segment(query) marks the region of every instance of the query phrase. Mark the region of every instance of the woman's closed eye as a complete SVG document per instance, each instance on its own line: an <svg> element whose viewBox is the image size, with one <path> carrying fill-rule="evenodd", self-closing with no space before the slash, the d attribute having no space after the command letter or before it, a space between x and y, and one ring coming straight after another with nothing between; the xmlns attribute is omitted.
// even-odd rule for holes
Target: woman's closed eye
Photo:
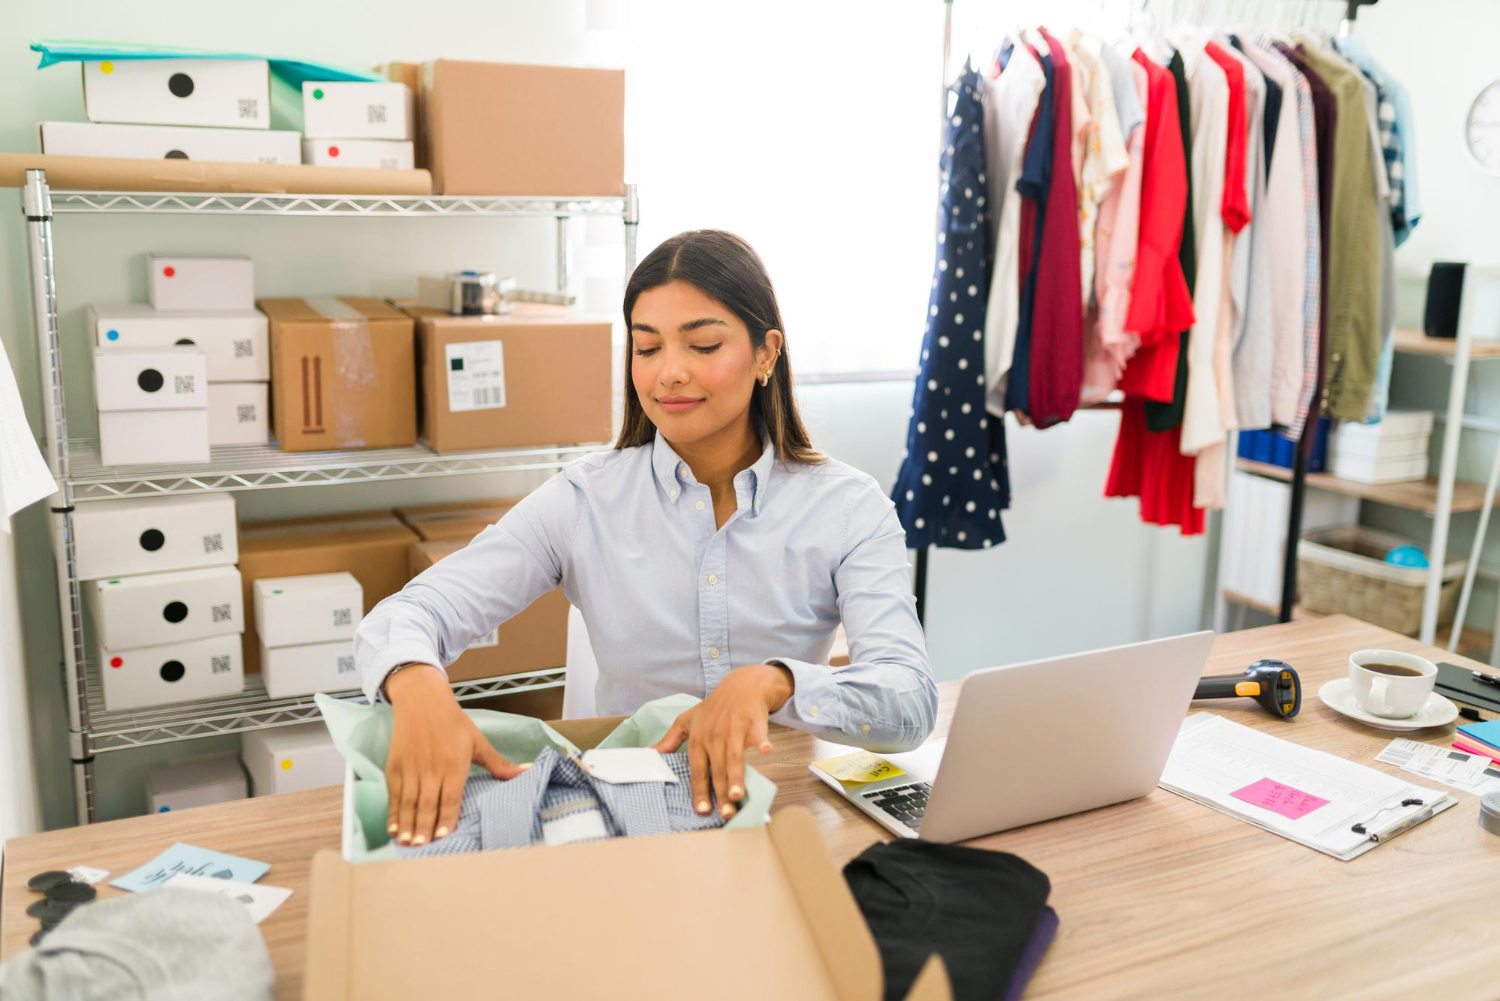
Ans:
<svg viewBox="0 0 1500 1001"><path fill-rule="evenodd" d="M701 354L710 354L722 347L722 342L711 345L693 345L693 350ZM648 348L636 348L634 352L637 356L648 357L654 354L661 349L658 347L652 347Z"/></svg>

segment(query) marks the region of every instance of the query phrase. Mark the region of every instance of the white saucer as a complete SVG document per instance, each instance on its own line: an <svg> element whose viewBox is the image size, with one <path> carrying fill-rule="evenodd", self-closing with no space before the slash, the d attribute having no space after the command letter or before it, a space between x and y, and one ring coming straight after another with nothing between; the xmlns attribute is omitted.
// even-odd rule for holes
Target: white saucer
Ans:
<svg viewBox="0 0 1500 1001"><path fill-rule="evenodd" d="M1458 708L1454 703L1435 692L1430 693L1425 703L1417 713L1410 717L1399 719L1386 718L1374 715L1359 706L1354 697L1351 684L1347 677L1326 682L1319 690L1318 694L1323 703L1338 713L1375 728L1392 731L1413 731L1450 723L1458 717Z"/></svg>

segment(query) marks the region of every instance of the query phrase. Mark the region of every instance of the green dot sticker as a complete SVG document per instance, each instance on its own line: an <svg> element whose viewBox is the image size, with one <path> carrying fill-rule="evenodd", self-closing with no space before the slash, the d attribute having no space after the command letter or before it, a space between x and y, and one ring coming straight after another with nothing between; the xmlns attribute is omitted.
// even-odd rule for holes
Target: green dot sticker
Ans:
<svg viewBox="0 0 1500 1001"><path fill-rule="evenodd" d="M324 98L324 93L322 89L315 89L312 93L313 98L316 100L320 100Z"/></svg>
<svg viewBox="0 0 1500 1001"><path fill-rule="evenodd" d="M111 585L119 584L121 582L117 579L107 581Z"/></svg>
<svg viewBox="0 0 1500 1001"><path fill-rule="evenodd" d="M282 589L273 589L272 593L275 594L280 594L284 593Z"/></svg>

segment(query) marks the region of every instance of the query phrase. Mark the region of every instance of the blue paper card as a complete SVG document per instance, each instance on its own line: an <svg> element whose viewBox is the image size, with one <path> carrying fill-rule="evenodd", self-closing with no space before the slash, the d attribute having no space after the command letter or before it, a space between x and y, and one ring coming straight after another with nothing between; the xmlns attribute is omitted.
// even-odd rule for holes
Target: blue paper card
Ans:
<svg viewBox="0 0 1500 1001"><path fill-rule="evenodd" d="M143 892L156 889L177 873L183 873L248 883L257 881L271 867L266 863L229 855L179 842L143 866L112 881L111 885L130 892Z"/></svg>
<svg viewBox="0 0 1500 1001"><path fill-rule="evenodd" d="M1495 719L1482 722L1470 723L1461 725L1457 728L1461 733L1493 747L1500 748L1500 719Z"/></svg>

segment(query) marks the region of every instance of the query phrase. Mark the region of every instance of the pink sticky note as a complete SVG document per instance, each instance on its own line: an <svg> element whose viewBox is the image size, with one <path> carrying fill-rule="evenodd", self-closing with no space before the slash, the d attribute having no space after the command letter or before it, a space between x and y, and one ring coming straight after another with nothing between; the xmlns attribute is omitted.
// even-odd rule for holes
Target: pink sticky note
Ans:
<svg viewBox="0 0 1500 1001"><path fill-rule="evenodd" d="M1233 797L1278 814L1291 820L1296 820L1327 804L1327 800L1266 778L1230 793Z"/></svg>

